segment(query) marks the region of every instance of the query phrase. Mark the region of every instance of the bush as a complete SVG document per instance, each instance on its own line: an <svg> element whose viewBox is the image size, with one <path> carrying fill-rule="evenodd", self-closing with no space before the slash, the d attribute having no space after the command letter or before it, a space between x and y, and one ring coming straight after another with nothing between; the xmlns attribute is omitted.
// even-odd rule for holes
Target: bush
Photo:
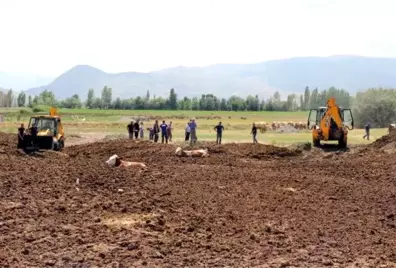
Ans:
<svg viewBox="0 0 396 268"><path fill-rule="evenodd" d="M396 123L396 89L385 89L379 88L377 89L370 89L364 92L358 92L354 101L353 110L353 114L356 127L363 127L369 121L372 127L387 127L391 123Z"/></svg>
<svg viewBox="0 0 396 268"><path fill-rule="evenodd" d="M19 115L23 116L24 115L29 114L29 111L28 111L24 109L20 109L19 111Z"/></svg>
<svg viewBox="0 0 396 268"><path fill-rule="evenodd" d="M51 107L44 105L37 105L33 107L32 110L35 113L44 112L48 112L49 114L50 108Z"/></svg>

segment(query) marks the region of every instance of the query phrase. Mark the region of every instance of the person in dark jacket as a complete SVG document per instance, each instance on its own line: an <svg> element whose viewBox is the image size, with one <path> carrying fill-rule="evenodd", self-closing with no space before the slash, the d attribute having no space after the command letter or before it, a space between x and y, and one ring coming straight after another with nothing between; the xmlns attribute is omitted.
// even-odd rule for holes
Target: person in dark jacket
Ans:
<svg viewBox="0 0 396 268"><path fill-rule="evenodd" d="M151 128L147 128L147 129L149 133L149 140L153 140L154 138L154 132L152 126Z"/></svg>
<svg viewBox="0 0 396 268"><path fill-rule="evenodd" d="M30 129L32 139L31 142L33 147L37 146L36 145L37 136L38 132L37 122L36 121Z"/></svg>
<svg viewBox="0 0 396 268"><path fill-rule="evenodd" d="M168 142L168 125L164 122L166 121L162 121L162 124L160 125L161 131L162 143L164 143L164 138L166 141L167 144Z"/></svg>
<svg viewBox="0 0 396 268"><path fill-rule="evenodd" d="M134 123L133 128L135 139L138 139L139 131L140 127L139 120L138 120Z"/></svg>
<svg viewBox="0 0 396 268"><path fill-rule="evenodd" d="M257 138L256 140L257 132L257 128L255 124L254 122L252 128L251 133L253 136L253 143L258 143Z"/></svg>
<svg viewBox="0 0 396 268"><path fill-rule="evenodd" d="M224 129L224 125L223 127L222 122L219 122L219 124L213 128L217 131L215 132L217 132L216 141L217 144L221 144L222 138L222 133Z"/></svg>
<svg viewBox="0 0 396 268"><path fill-rule="evenodd" d="M19 149L23 148L24 139L24 135L25 129L24 124L21 124L20 128L18 128L18 143L17 148Z"/></svg>
<svg viewBox="0 0 396 268"><path fill-rule="evenodd" d="M134 122L132 121L131 120L130 124L127 125L127 128L130 140L131 139L133 139L133 134Z"/></svg>
<svg viewBox="0 0 396 268"><path fill-rule="evenodd" d="M158 125L158 120L155 120L154 127L153 125L153 130L154 142L158 142L159 137L158 133L160 132L159 123Z"/></svg>
<svg viewBox="0 0 396 268"><path fill-rule="evenodd" d="M363 137L364 140L367 136L367 140L369 140L370 133L370 129L371 127L369 122L367 122L367 124L365 126L365 131L366 133Z"/></svg>

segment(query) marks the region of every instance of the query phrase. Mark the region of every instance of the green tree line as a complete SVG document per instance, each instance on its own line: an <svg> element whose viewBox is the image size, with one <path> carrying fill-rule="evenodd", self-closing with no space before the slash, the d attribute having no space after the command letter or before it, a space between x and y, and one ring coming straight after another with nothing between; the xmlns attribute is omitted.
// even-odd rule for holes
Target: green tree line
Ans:
<svg viewBox="0 0 396 268"><path fill-rule="evenodd" d="M0 92L0 107L12 107L17 106L22 107L27 106L33 108L40 105L55 106L63 108L78 108L85 107L89 109L113 109L164 110L188 110L197 111L201 110L212 111L304 111L326 105L326 100L330 97L335 97L338 104L342 107L352 107L356 126L361 127L367 122L370 122L373 127L385 127L391 123L396 123L396 89L371 88L363 92L357 93L355 97L351 97L347 90L332 87L320 90L316 88L312 90L307 86L302 94L289 94L283 100L280 93L276 92L268 99L260 99L257 95L244 98L237 96L232 96L228 98L219 98L212 94L203 94L199 97L188 98L188 97L179 98L175 90L171 89L168 98L152 96L148 90L144 96L124 99L118 98L113 99L112 92L112 88L105 86L102 90L100 96L95 96L95 89L89 89L86 96L85 101L76 94L62 101L58 101L53 92L45 90L37 96L27 96L23 91L17 95L11 89L5 92Z"/></svg>
<svg viewBox="0 0 396 268"><path fill-rule="evenodd" d="M331 88L324 90L313 89L312 91L307 87L302 95L290 94L283 101L280 92L275 92L268 100L260 99L257 95L244 98L237 96L232 96L227 99L218 97L212 94L203 94L199 97L188 98L188 97L179 98L175 90L171 89L168 98L151 96L148 90L144 96L140 96L133 98L124 99L118 98L113 99L112 94L112 88L105 86L102 90L100 96L95 96L95 90L89 88L85 102L76 94L62 101L57 101L53 92L45 90L37 96L26 98L25 92L20 93L17 99L18 106L23 107L23 106L34 107L38 105L46 105L57 106L63 108L78 108L85 107L89 109L115 109L162 110L191 110L196 111L200 110L213 111L290 111L307 110L313 107L324 106L328 97L335 97L341 106L349 107L351 98L348 92L342 89Z"/></svg>

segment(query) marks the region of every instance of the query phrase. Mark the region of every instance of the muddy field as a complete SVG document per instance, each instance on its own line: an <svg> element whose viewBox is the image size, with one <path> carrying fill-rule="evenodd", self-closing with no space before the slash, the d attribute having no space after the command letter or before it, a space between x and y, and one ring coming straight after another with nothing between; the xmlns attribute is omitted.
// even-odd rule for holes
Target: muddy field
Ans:
<svg viewBox="0 0 396 268"><path fill-rule="evenodd" d="M0 267L40 267L47 266L67 267L122 267L141 266L182 267L224 266L243 267L396 267L396 155L388 148L395 147L396 136L388 137L369 146L344 152L304 148L299 146L290 149L248 144L207 145L211 154L209 158L195 159L174 157L175 146L125 140L115 140L67 147L62 153L46 152L33 156L26 156L15 149L15 135L0 134ZM146 162L148 169L118 168L108 167L104 162L113 154L117 154L127 160Z"/></svg>

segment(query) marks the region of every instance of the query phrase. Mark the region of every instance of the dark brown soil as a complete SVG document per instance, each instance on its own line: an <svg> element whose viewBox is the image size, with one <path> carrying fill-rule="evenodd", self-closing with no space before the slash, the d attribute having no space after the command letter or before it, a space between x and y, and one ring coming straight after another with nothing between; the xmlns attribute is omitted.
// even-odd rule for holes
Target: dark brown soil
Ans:
<svg viewBox="0 0 396 268"><path fill-rule="evenodd" d="M16 151L15 136L0 134L0 267L76 267L130 267L134 266L161 267L206 267L210 266L257 267L396 267L396 154L361 154L344 153L343 157L317 158L304 157L297 151L259 145L253 153L252 144L208 145L210 158L182 158L174 156L175 146L125 140L108 141L68 147L62 153L44 152L38 156L26 156ZM111 168L104 163L114 153L127 160L145 162L148 167L144 170L129 168Z"/></svg>
<svg viewBox="0 0 396 268"><path fill-rule="evenodd" d="M391 143L395 143L396 141L396 131L383 136L372 143L368 146L371 148L379 149L382 148Z"/></svg>

